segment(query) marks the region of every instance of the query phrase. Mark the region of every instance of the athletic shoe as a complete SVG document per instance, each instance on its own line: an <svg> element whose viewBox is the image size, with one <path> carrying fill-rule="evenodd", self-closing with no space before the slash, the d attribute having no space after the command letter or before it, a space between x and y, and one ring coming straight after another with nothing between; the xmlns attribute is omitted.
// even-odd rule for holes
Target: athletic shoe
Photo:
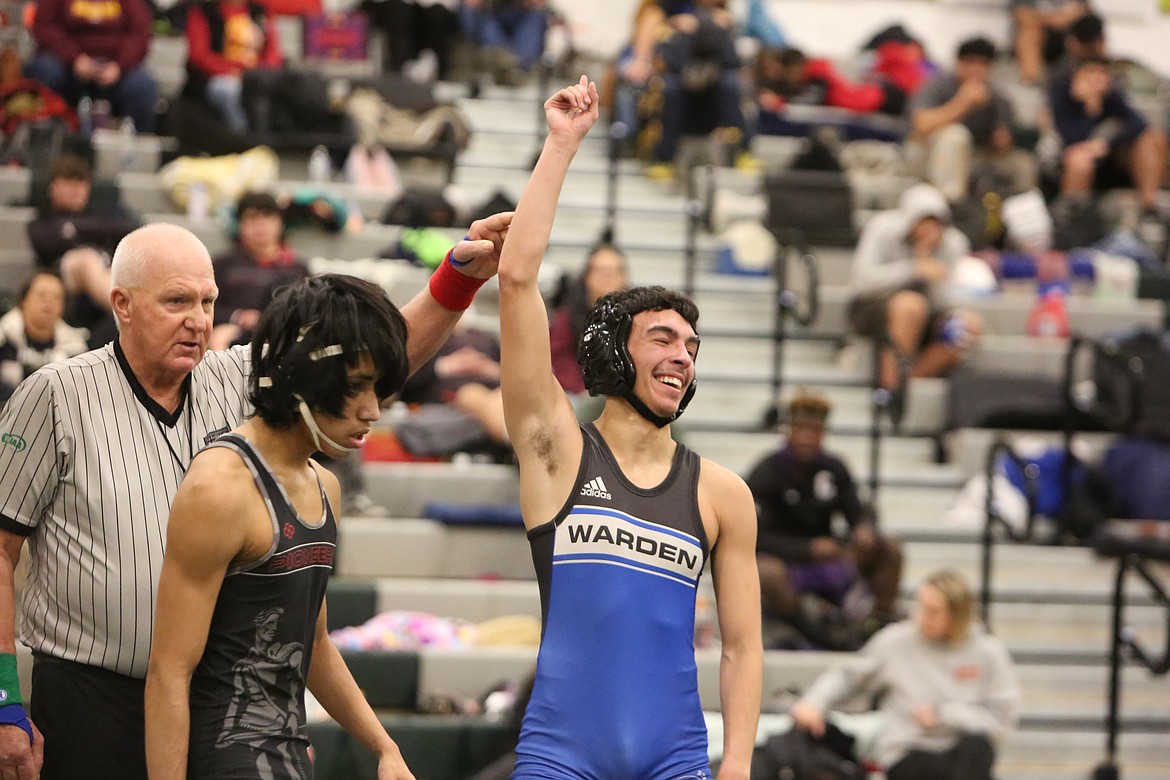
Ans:
<svg viewBox="0 0 1170 780"><path fill-rule="evenodd" d="M675 170L673 164L664 162L651 163L646 167L645 174L650 181L667 182L673 181L675 177Z"/></svg>

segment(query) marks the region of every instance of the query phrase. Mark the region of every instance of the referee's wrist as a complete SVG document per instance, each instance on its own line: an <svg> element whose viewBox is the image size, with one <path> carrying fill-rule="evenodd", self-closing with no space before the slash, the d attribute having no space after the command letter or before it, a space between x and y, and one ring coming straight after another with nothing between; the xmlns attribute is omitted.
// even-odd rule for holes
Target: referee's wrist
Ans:
<svg viewBox="0 0 1170 780"><path fill-rule="evenodd" d="M8 705L23 705L23 700L20 691L16 657L14 653L0 653L0 707Z"/></svg>

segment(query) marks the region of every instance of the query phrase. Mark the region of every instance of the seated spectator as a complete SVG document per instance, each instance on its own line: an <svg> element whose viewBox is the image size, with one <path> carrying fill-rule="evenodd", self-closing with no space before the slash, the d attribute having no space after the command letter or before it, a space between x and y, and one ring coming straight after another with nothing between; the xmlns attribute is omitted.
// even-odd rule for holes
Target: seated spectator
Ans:
<svg viewBox="0 0 1170 780"><path fill-rule="evenodd" d="M110 311L110 282L109 259L120 240L138 226L136 221L114 196L103 203L95 202L91 167L84 159L64 154L50 168L48 182L43 200L37 192L34 199L38 204L38 215L26 225L28 236L35 253L38 267L59 274L64 281L68 298L65 320L71 325L89 330L91 348L107 344L116 331Z"/></svg>
<svg viewBox="0 0 1170 780"><path fill-rule="evenodd" d="M37 271L21 287L17 306L0 318L0 407L6 402L21 381L46 364L71 357L88 350L86 330L70 327L61 319L65 309L65 288L59 277L47 271Z"/></svg>
<svg viewBox="0 0 1170 780"><path fill-rule="evenodd" d="M500 393L499 341L493 334L473 329L456 329L431 360L424 364L409 378L397 398L408 404L447 404L469 416L497 446L510 448L510 442L504 422L502 400Z"/></svg>
<svg viewBox="0 0 1170 780"><path fill-rule="evenodd" d="M459 0L363 0L360 7L367 17L372 28L383 31L386 44L383 59L385 69L400 72L407 63L413 61L426 51L434 52L437 68L435 75L439 80L449 80L452 64L452 54L459 32L457 12L459 7Z"/></svg>
<svg viewBox="0 0 1170 780"><path fill-rule="evenodd" d="M765 616L791 624L812 642L833 649L848 649L847 642L856 642L857 633L836 638L802 609L801 598L807 594L818 596L837 606L843 606L850 591L863 581L874 599L872 615L853 615L876 627L895 620L902 563L901 543L878 532L874 515L861 504L850 471L839 458L823 449L822 442L831 404L822 396L803 390L791 400L788 417L788 438L784 447L768 455L753 468L747 480L756 503L758 515L757 556ZM833 531L833 519L840 514L851 528L848 540L837 539Z"/></svg>
<svg viewBox="0 0 1170 780"><path fill-rule="evenodd" d="M981 179L990 179L991 188L1002 196L1018 194L1033 188L1036 183L1035 163L1030 153L1015 148L1012 134L1013 114L1010 102L991 82L991 70L996 54L994 45L986 38L971 38L959 44L954 71L937 74L922 87L911 103L911 126L910 157L916 158L926 180L938 188L950 202L966 197L973 175Z"/></svg>
<svg viewBox="0 0 1170 780"><path fill-rule="evenodd" d="M910 188L902 197L898 209L874 215L862 231L849 278L853 296L847 308L851 325L858 334L885 342L880 369L880 385L891 390L901 389L901 377L931 377L943 375L957 364L966 350L976 345L982 332L982 320L975 312L945 309L950 275L958 261L969 253L969 240L950 223L951 214L943 195L931 185L921 184Z"/></svg>
<svg viewBox="0 0 1170 780"><path fill-rule="evenodd" d="M752 168L757 165L749 152L750 136L740 103L739 62L732 32L732 17L720 0L644 0L635 17L634 38L627 57L620 66L624 76L634 85L656 83L661 91L654 127L647 137L652 140L651 163L646 172L651 179L668 180L674 177L673 164L683 133L714 131L728 149L734 152L737 166ZM651 82L651 75L657 76L659 80Z"/></svg>
<svg viewBox="0 0 1170 780"><path fill-rule="evenodd" d="M296 280L311 275L308 266L284 243L285 211L273 195L265 192L245 192L237 202L235 212L235 246L213 257L213 267L219 294L216 302L213 333L209 345L209 349L223 349L238 343L248 343L263 311L279 288ZM343 489L342 514L353 517L387 517L389 512L369 498L359 451L337 458L321 455L317 459L338 477ZM321 215L310 205L301 204L291 210Z"/></svg>
<svg viewBox="0 0 1170 780"><path fill-rule="evenodd" d="M187 81L183 91L188 95L202 100L215 109L232 132L240 135L251 129L267 129L252 126L266 122L256 115L257 106L253 106L251 123L244 106L244 72L260 69L276 69L282 67L283 59L274 21L262 5L245 0L197 0L188 6L186 33L188 45Z"/></svg>
<svg viewBox="0 0 1170 780"><path fill-rule="evenodd" d="M1117 187L1136 186L1143 211L1143 220L1158 227L1157 197L1166 167L1167 139L1163 132L1150 125L1129 100L1122 85L1112 77L1109 61L1100 56L1089 56L1081 61L1066 78L1059 79L1051 87L1049 100L1053 123L1063 146L1061 192L1064 198L1087 199L1094 191Z"/></svg>
<svg viewBox="0 0 1170 780"><path fill-rule="evenodd" d="M603 295L628 287L628 274L625 256L620 249L608 241L604 240L592 248L580 275L567 281L558 295L550 321L550 335L553 371L562 388L576 404L588 397L581 367L578 361L578 349L587 313Z"/></svg>
<svg viewBox="0 0 1170 780"><path fill-rule="evenodd" d="M1081 61L1090 57L1107 57L1103 18L1093 13L1087 13L1069 25L1065 37L1064 56L1051 70L1048 83L1050 87L1062 80L1071 78L1073 72Z"/></svg>
<svg viewBox="0 0 1170 780"><path fill-rule="evenodd" d="M921 40L899 23L884 28L875 34L862 45L862 52L872 52L873 62L869 69L870 74L894 85L908 97L913 97L921 87L938 69L928 56Z"/></svg>
<svg viewBox="0 0 1170 780"><path fill-rule="evenodd" d="M50 167L44 194L34 193L34 204L38 210L37 216L27 224L27 232L39 267L56 270L63 256L68 250L87 245L110 256L123 236L137 227L137 220L114 198L107 198L105 203L94 202L92 169L84 158L63 154Z"/></svg>
<svg viewBox="0 0 1170 780"><path fill-rule="evenodd" d="M462 30L465 36L482 49L486 69L492 72L499 84L518 85L538 62L544 50L545 36L548 26L547 0L463 0L460 12Z"/></svg>
<svg viewBox="0 0 1170 780"><path fill-rule="evenodd" d="M245 192L236 204L236 242L234 247L218 254L212 259L219 293L215 309L215 327L210 345L211 349L222 349L236 343L248 343L260 316L278 288L310 274L309 268L284 242L284 222L281 208L274 196L263 192Z"/></svg>
<svg viewBox="0 0 1170 780"><path fill-rule="evenodd" d="M844 78L830 61L823 59L809 59L797 48L763 50L757 59L756 72L757 101L762 111L776 113L789 104L829 106L864 113L880 112L895 115L901 114L905 105L905 94L895 85L883 82L871 82L853 83ZM761 125L765 124L765 117L761 116Z"/></svg>
<svg viewBox="0 0 1170 780"><path fill-rule="evenodd" d="M1011 0L1014 29L1014 49L1020 76L1026 83L1039 84L1043 81L1045 66L1059 62L1064 53L1065 34L1071 24L1090 11L1089 4L1083 0Z"/></svg>
<svg viewBox="0 0 1170 780"><path fill-rule="evenodd" d="M954 571L942 571L929 576L917 591L914 619L886 627L868 641L856 657L821 675L790 710L795 727L818 739L826 730L826 715L831 708L860 693L879 697L883 723L874 743L875 758L889 780L991 780L997 743L1009 734L1017 722L1021 695L1010 656L1003 643L973 623L974 597L963 577Z"/></svg>
<svg viewBox="0 0 1170 780"><path fill-rule="evenodd" d="M144 66L152 35L152 12L146 0L38 0L32 31L38 51L25 68L25 75L41 82L75 106L84 94L94 99L108 99L117 114L131 119L139 132L154 133L156 122L157 85Z"/></svg>

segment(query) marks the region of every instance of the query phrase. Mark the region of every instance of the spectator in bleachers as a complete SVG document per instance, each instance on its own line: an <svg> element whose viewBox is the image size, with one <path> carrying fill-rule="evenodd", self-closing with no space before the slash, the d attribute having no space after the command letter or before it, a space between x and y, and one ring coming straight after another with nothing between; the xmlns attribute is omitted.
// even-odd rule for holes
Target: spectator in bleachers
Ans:
<svg viewBox="0 0 1170 780"><path fill-rule="evenodd" d="M89 246L111 255L119 241L137 226L137 222L112 194L101 203L95 202L93 174L90 165L85 159L72 155L61 155L50 167L45 191L34 193L33 203L38 209L37 215L27 226L28 237L35 253L38 267L56 268L66 251L82 246Z"/></svg>
<svg viewBox="0 0 1170 780"><path fill-rule="evenodd" d="M1167 137L1162 131L1150 125L1129 99L1122 84L1112 76L1109 61L1104 57L1093 55L1082 59L1070 73L1053 84L1049 96L1052 119L1063 146L1061 189L1062 197L1069 200L1086 199L1096 190L1132 186L1138 191L1144 222L1161 225L1157 210L1157 197L1166 167Z"/></svg>
<svg viewBox="0 0 1170 780"><path fill-rule="evenodd" d="M790 710L795 727L817 738L824 735L828 710L858 694L880 695L881 727L874 744L875 757L889 780L991 780L997 743L1016 726L1021 695L1010 655L1002 642L972 622L976 600L962 574L944 570L927 577L918 590L914 619L888 626L870 639L857 656L821 675Z"/></svg>
<svg viewBox="0 0 1170 780"><path fill-rule="evenodd" d="M761 110L760 132L767 132L767 114L779 112L788 104L816 105L841 108L863 113L878 112L899 115L905 107L906 95L892 83L877 80L854 83L844 78L829 60L817 58L808 59L799 49L790 48L781 50L768 49L761 52L757 59L756 70L757 101Z"/></svg>
<svg viewBox="0 0 1170 780"><path fill-rule="evenodd" d="M156 125L155 103L157 96L157 85L144 66L152 35L152 14L146 0L38 0L32 30L37 46L37 54L25 67L26 76L38 80L75 105L83 95L108 99L116 114L132 119L138 132L153 133Z"/></svg>
<svg viewBox="0 0 1170 780"><path fill-rule="evenodd" d="M108 189L103 187L104 203L95 203L92 171L87 160L64 154L51 166L44 195L34 192L34 200L38 205L38 214L27 226L28 237L35 253L38 267L60 274L65 284L68 297L66 320L70 325L89 329L91 348L102 346L113 337L115 330L110 308L110 280L109 259L120 240L137 226L137 222Z"/></svg>
<svg viewBox="0 0 1170 780"><path fill-rule="evenodd" d="M187 81L184 90L187 94L204 101L218 112L230 130L238 134L246 132L259 118L255 116L259 105L254 105L252 124L244 106L244 72L260 69L276 69L282 67L283 59L274 20L262 5L248 0L197 0L188 7L186 32L188 44Z"/></svg>
<svg viewBox="0 0 1170 780"><path fill-rule="evenodd" d="M847 307L851 325L858 334L884 342L880 371L880 384L889 390L900 391L902 377L931 377L943 375L958 364L965 351L976 345L983 329L982 319L972 311L946 309L950 275L959 260L970 252L969 240L951 224L951 212L942 194L929 184L919 184L904 192L897 209L875 215L863 229L854 258L849 284L854 294Z"/></svg>
<svg viewBox="0 0 1170 780"><path fill-rule="evenodd" d="M1090 12L1090 5L1084 0L1011 0L1014 28L1014 49L1020 76L1026 83L1039 84L1043 79L1046 64L1051 65L1059 61L1064 53L1065 35L1070 25L1081 17Z"/></svg>
<svg viewBox="0 0 1170 780"><path fill-rule="evenodd" d="M651 84L660 89L659 110L649 137L654 139L648 175L653 179L668 180L674 177L673 163L684 133L714 131L729 149L735 152L736 165L753 168L756 164L749 152L750 136L741 105L742 96L738 70L740 63L735 48L731 16L721 0L643 0L635 18L634 38L627 57L620 66L623 76L633 84Z"/></svg>
<svg viewBox="0 0 1170 780"><path fill-rule="evenodd" d="M1089 13L1079 18L1070 25L1065 36L1065 49L1063 58L1051 71L1048 84L1053 85L1064 79L1070 78L1079 62L1089 57L1103 57L1107 56L1103 18L1093 13Z"/></svg>
<svg viewBox="0 0 1170 780"><path fill-rule="evenodd" d="M502 400L500 392L500 346L497 337L487 332L473 329L456 329L431 360L421 366L408 380L399 394L398 399L409 404L447 404L469 416L495 444L506 447L510 445L508 435L504 422Z"/></svg>
<svg viewBox="0 0 1170 780"><path fill-rule="evenodd" d="M551 316L550 331L553 370L559 383L572 400L587 398L582 369L578 361L578 347L588 312L599 299L605 295L628 287L628 270L624 253L608 240L604 239L591 250L581 274L565 282Z"/></svg>
<svg viewBox="0 0 1170 780"><path fill-rule="evenodd" d="M249 191L241 195L235 207L234 246L213 257L213 267L219 293L215 308L214 327L208 349L225 349L234 344L248 344L264 310L279 288L310 275L309 266L284 242L285 220L281 205L271 193ZM320 461L338 477L343 487L343 514L348 516L384 517L389 513L368 497L360 455L355 453L337 458L321 456Z"/></svg>
<svg viewBox="0 0 1170 780"><path fill-rule="evenodd" d="M236 204L235 246L216 255L213 259L214 272L220 292L216 304L213 334L210 349L223 349L235 343L247 343L264 309L278 288L310 274L308 266L284 241L284 221L281 207L274 196L266 192L245 192Z"/></svg>
<svg viewBox="0 0 1170 780"><path fill-rule="evenodd" d="M858 639L860 631L835 635L802 608L802 597L811 593L841 608L849 597L868 591L873 600L872 614L850 615L857 628L875 628L895 620L903 557L899 541L879 533L873 512L861 503L851 474L843 461L823 448L823 436L832 405L821 395L802 390L791 400L788 411L788 437L784 447L766 456L752 470L747 481L756 503L758 517L757 554L765 616L791 624L812 642L835 649ZM840 515L851 528L847 540L834 535L833 520Z"/></svg>
<svg viewBox="0 0 1170 780"><path fill-rule="evenodd" d="M65 289L60 277L47 271L37 271L21 285L17 306L0 318L0 407L4 404L23 379L48 363L74 356L88 350L87 331L68 326L62 319L65 308Z"/></svg>
<svg viewBox="0 0 1170 780"><path fill-rule="evenodd" d="M428 50L434 53L437 65L436 77L440 80L448 79L452 63L452 52L459 33L458 15L459 0L364 0L360 6L369 20L371 27L383 30L387 44L383 59L387 70L401 71L403 66Z"/></svg>
<svg viewBox="0 0 1170 780"><path fill-rule="evenodd" d="M910 155L916 159L925 179L939 189L950 202L966 197L973 177L991 180L992 188L1003 196L1018 194L1033 188L1036 183L1036 167L1032 154L1015 148L1012 134L1013 112L1007 97L991 82L991 71L996 55L994 43L978 36L959 44L954 71L938 73L923 86L913 99L910 112L911 126Z"/></svg>
<svg viewBox="0 0 1170 780"><path fill-rule="evenodd" d="M547 0L463 0L460 16L463 33L482 49L485 67L492 72L500 83L515 85L521 82L539 61L544 49L548 20Z"/></svg>

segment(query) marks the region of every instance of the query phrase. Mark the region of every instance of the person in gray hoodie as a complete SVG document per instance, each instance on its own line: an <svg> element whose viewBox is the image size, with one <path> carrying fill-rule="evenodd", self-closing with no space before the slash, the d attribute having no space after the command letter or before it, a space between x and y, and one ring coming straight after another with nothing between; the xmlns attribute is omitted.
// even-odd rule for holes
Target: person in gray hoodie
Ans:
<svg viewBox="0 0 1170 780"><path fill-rule="evenodd" d="M854 258L850 276L852 297L847 308L851 325L859 335L889 342L882 356L881 385L892 390L898 386L900 372L912 377L940 377L956 365L965 351L976 344L982 332L983 321L975 312L948 309L948 281L958 261L970 252L969 240L951 224L951 212L942 194L935 187L921 183L904 192L897 209L875 215L863 229Z"/></svg>
<svg viewBox="0 0 1170 780"><path fill-rule="evenodd" d="M1020 693L1009 653L1002 642L971 623L975 599L964 577L946 569L929 576L918 589L915 618L889 626L877 633L852 660L821 675L791 710L795 727L818 737L825 731L825 712L858 693L882 694L880 709L884 720L874 744L874 758L885 770L888 780L990 780L995 757L995 744L1013 729L1018 719Z"/></svg>

